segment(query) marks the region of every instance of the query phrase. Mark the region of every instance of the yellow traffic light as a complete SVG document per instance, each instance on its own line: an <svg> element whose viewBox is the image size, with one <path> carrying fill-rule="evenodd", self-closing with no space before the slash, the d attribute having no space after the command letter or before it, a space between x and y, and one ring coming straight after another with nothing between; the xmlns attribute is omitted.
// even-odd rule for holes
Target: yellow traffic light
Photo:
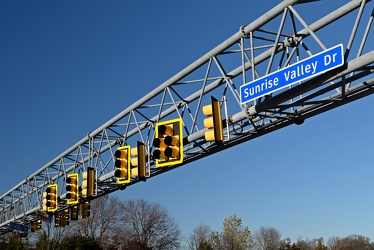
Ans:
<svg viewBox="0 0 374 250"><path fill-rule="evenodd" d="M156 167L169 166L169 165L178 164L183 162L183 141L182 118L170 120L169 121L161 122L156 124L156 134L152 145L157 149L153 152L153 156L156 160Z"/></svg>
<svg viewBox="0 0 374 250"><path fill-rule="evenodd" d="M43 210L47 212L53 212L57 210L58 206L57 186L57 185L58 184L49 184L45 192L43 192Z"/></svg>
<svg viewBox="0 0 374 250"><path fill-rule="evenodd" d="M66 193L67 204L77 204L78 202L78 198L79 194L78 193L78 173L68 174L66 181L66 187L67 195Z"/></svg>
<svg viewBox="0 0 374 250"><path fill-rule="evenodd" d="M69 225L69 214L68 209L61 211L56 213L55 216L55 227L59 227L64 228L68 225Z"/></svg>
<svg viewBox="0 0 374 250"><path fill-rule="evenodd" d="M130 146L119 146L115 153L116 160L115 161L115 165L116 169L114 175L117 179L117 183L120 184L129 183L131 179L130 178Z"/></svg>
<svg viewBox="0 0 374 250"><path fill-rule="evenodd" d="M40 228L41 230L41 220L36 220L38 221L34 221L32 224L31 228L31 232L38 232L39 230Z"/></svg>
<svg viewBox="0 0 374 250"><path fill-rule="evenodd" d="M211 116L209 117L204 119L204 127L209 129L205 134L205 140L208 141L214 141L218 143L222 143L224 139L223 132L222 118L220 102L216 99L213 97L211 97L211 104L203 107L203 114L206 116Z"/></svg>
<svg viewBox="0 0 374 250"><path fill-rule="evenodd" d="M68 225L69 225L69 213L67 209L65 210L64 210L60 212L59 211L60 217L60 225L63 229L64 228Z"/></svg>
<svg viewBox="0 0 374 250"><path fill-rule="evenodd" d="M131 171L131 175L134 176L138 177L140 180L144 180L145 182L146 174L146 161L147 163L146 154L146 149L144 143L138 141L137 143L137 147L135 148L131 148L131 167L132 167Z"/></svg>
<svg viewBox="0 0 374 250"><path fill-rule="evenodd" d="M71 220L78 220L78 210L79 206L77 205L73 206L70 208L70 214Z"/></svg>
<svg viewBox="0 0 374 250"><path fill-rule="evenodd" d="M45 190L43 193L43 201L42 210L46 212L48 212L47 203L47 193Z"/></svg>
<svg viewBox="0 0 374 250"><path fill-rule="evenodd" d="M92 168L88 167L87 172L83 172L82 175L83 179L82 184L82 196L85 197L92 197L94 196L95 188L95 172L94 168Z"/></svg>
<svg viewBox="0 0 374 250"><path fill-rule="evenodd" d="M90 204L88 201L81 204L81 218L84 220L90 216Z"/></svg>
<svg viewBox="0 0 374 250"><path fill-rule="evenodd" d="M55 216L55 225L54 223L55 227L61 227L62 215L60 212L58 213L56 213Z"/></svg>

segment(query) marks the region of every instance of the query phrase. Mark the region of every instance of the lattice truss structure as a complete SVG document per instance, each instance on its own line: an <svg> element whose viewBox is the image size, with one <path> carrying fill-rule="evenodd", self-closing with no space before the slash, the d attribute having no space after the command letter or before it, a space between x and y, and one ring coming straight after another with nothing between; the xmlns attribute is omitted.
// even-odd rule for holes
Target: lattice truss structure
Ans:
<svg viewBox="0 0 374 250"><path fill-rule="evenodd" d="M373 20L373 6L370 1L352 0L341 1L342 6L324 16L318 16L318 10L313 10L313 21L308 13L315 3L311 0L285 0L248 25L238 25L238 31L233 35L190 65L117 115L31 175L0 197L0 233L7 232L9 223L13 221L27 225L35 219L42 206L43 192L48 184L55 183L59 185L58 194L60 198L59 211L68 208L65 198L66 176L71 173L82 173L89 167L96 169L96 183L95 198L140 182L136 177L132 177L130 184L118 185L114 176L114 153L118 146L125 145L135 147L138 140L146 145L148 173L148 179L209 155L292 124L300 124L308 118L374 93L374 35L369 31ZM241 105L239 90L240 86L321 52L340 43L344 45L345 61L344 66L246 103ZM182 163L170 167L156 168L152 153L153 149L152 142L155 136L155 126L157 122L177 118L183 118L184 148L184 158ZM203 121L202 106L210 103L211 95L221 101L224 121L224 141L221 145L205 141Z"/></svg>

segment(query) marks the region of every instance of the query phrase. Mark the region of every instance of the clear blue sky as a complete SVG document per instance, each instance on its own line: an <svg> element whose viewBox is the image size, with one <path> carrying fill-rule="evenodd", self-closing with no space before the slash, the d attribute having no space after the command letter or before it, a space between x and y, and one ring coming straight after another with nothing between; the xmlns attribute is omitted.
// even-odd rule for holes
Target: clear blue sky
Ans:
<svg viewBox="0 0 374 250"><path fill-rule="evenodd" d="M250 23L280 1L166 1L0 1L0 69L1 157L0 194L4 193L101 125L236 32L242 24ZM292 126L224 151L115 193L122 199L145 198L165 206L176 220L185 235L200 223L208 224L215 230L221 230L223 219L233 214L242 218L245 225L255 232L260 226L271 226L281 231L283 238L288 237L295 241L299 236L306 238L341 236L361 234L374 240L373 158L372 148L374 119L371 115L374 97L370 96L308 120L301 126ZM305 13L311 19L314 14L326 13L341 1L322 1L309 4L316 11ZM338 33L332 33L330 38L339 41Z"/></svg>

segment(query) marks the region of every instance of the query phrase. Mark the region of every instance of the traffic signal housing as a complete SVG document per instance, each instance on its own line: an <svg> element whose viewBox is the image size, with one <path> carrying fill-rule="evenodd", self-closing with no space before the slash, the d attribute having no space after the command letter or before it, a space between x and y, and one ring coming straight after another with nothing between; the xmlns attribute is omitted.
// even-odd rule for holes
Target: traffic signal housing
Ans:
<svg viewBox="0 0 374 250"><path fill-rule="evenodd" d="M64 228L68 225L69 225L69 212L67 208L66 210L64 210L60 212L59 211L60 217L60 225L63 229Z"/></svg>
<svg viewBox="0 0 374 250"><path fill-rule="evenodd" d="M43 191L43 210L47 212L53 212L57 210L58 206L58 198L57 194L58 188L57 184L52 184L48 185L45 191L44 193Z"/></svg>
<svg viewBox="0 0 374 250"><path fill-rule="evenodd" d="M55 227L59 227L64 228L68 225L69 225L69 213L68 209L61 211L56 213L55 216Z"/></svg>
<svg viewBox="0 0 374 250"><path fill-rule="evenodd" d="M36 220L38 221L34 221L31 226L31 232L38 232L39 230L40 228L41 230L41 220Z"/></svg>
<svg viewBox="0 0 374 250"><path fill-rule="evenodd" d="M83 172L82 175L83 179L82 184L82 196L85 197L90 198L94 196L95 188L95 172L94 168L88 167L86 172Z"/></svg>
<svg viewBox="0 0 374 250"><path fill-rule="evenodd" d="M57 227L61 227L62 217L62 216L61 212L59 212L55 214L55 219L54 223L55 221L54 226Z"/></svg>
<svg viewBox="0 0 374 250"><path fill-rule="evenodd" d="M77 204L79 195L78 192L78 183L79 178L78 173L72 173L74 174L69 174L66 179L66 187L67 195L66 193L67 204Z"/></svg>
<svg viewBox="0 0 374 250"><path fill-rule="evenodd" d="M138 141L137 143L137 147L135 148L131 148L131 167L132 167L131 171L131 175L137 177L141 180L145 181L147 173L146 166L147 160L146 149L144 143Z"/></svg>
<svg viewBox="0 0 374 250"><path fill-rule="evenodd" d="M115 153L116 160L115 161L115 165L116 169L114 175L117 179L117 183L120 184L129 183L131 179L130 178L130 146L119 146Z"/></svg>
<svg viewBox="0 0 374 250"><path fill-rule="evenodd" d="M210 117L204 119L204 127L209 129L205 133L205 140L208 141L214 141L217 143L222 143L224 139L223 133L223 129L222 118L220 102L216 99L213 97L211 97L211 104L207 105L203 107L203 113L205 116L209 116Z"/></svg>
<svg viewBox="0 0 374 250"><path fill-rule="evenodd" d="M81 217L84 221L86 219L90 216L90 202L88 201L81 204Z"/></svg>
<svg viewBox="0 0 374 250"><path fill-rule="evenodd" d="M156 124L156 133L155 138L152 145L156 148L153 153L153 157L156 162L156 167L160 167L178 164L183 162L183 140L182 119L180 118L169 120L170 121L161 122Z"/></svg>
<svg viewBox="0 0 374 250"><path fill-rule="evenodd" d="M71 220L78 220L78 216L79 208L78 210L79 206L77 205L73 206L70 208L70 216Z"/></svg>

